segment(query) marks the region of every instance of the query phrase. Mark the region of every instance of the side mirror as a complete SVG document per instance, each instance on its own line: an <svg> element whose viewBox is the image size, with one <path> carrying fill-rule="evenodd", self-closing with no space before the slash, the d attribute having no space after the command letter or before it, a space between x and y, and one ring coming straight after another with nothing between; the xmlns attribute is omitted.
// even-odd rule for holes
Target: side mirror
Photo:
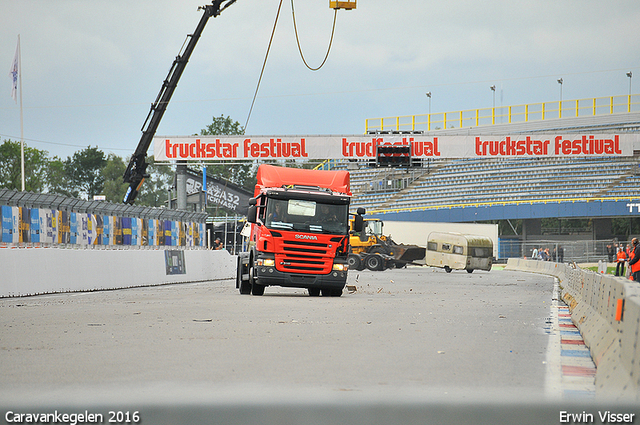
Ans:
<svg viewBox="0 0 640 425"><path fill-rule="evenodd" d="M254 197L249 199L249 204L250 206L254 206L257 205L257 199Z"/></svg>
<svg viewBox="0 0 640 425"><path fill-rule="evenodd" d="M366 212L365 208L361 207L357 208L357 214L361 216L361 215L365 215L366 213Z"/></svg>
<svg viewBox="0 0 640 425"><path fill-rule="evenodd" d="M250 223L256 223L257 221L257 207L254 203L254 205L252 205L248 208L247 217L247 221Z"/></svg>
<svg viewBox="0 0 640 425"><path fill-rule="evenodd" d="M353 231L357 233L362 232L364 225L364 221L362 215L359 214L354 217Z"/></svg>

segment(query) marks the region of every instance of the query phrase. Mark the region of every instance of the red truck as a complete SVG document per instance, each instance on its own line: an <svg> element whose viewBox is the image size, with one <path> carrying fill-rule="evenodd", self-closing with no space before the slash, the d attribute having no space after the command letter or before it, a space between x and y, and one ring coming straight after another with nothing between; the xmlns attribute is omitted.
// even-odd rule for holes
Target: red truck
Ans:
<svg viewBox="0 0 640 425"><path fill-rule="evenodd" d="M279 167L264 164L259 166L254 196L251 200L246 220L252 224L248 251L240 253L238 257L236 285L241 294L263 295L266 286L306 288L311 296L341 296L347 278L349 246L349 208L351 196L349 172L345 171L326 171ZM364 209L359 208L355 218L354 232L362 229Z"/></svg>

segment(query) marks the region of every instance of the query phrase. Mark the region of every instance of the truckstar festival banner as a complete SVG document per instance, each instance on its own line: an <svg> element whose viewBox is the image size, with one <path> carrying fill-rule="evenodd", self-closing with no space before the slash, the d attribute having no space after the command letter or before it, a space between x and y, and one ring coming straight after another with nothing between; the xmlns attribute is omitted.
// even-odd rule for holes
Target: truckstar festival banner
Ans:
<svg viewBox="0 0 640 425"><path fill-rule="evenodd" d="M640 143L640 135L628 134L575 133L571 134L543 134L492 136L434 136L412 135L361 135L339 136L219 136L154 137L154 153L156 161L193 160L197 161L210 160L302 159L373 159L376 155L376 145L410 145L413 157L431 158L530 157L622 156L633 156L634 143Z"/></svg>

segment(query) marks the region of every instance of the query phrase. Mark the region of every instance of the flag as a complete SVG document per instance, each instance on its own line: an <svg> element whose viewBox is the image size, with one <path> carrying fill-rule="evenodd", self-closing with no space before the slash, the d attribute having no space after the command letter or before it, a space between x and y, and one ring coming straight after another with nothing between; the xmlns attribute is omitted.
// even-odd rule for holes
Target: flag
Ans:
<svg viewBox="0 0 640 425"><path fill-rule="evenodd" d="M16 49L15 55L10 71L10 75L12 79L12 84L11 97L17 102L18 77L19 69L19 54L20 48L19 37Z"/></svg>

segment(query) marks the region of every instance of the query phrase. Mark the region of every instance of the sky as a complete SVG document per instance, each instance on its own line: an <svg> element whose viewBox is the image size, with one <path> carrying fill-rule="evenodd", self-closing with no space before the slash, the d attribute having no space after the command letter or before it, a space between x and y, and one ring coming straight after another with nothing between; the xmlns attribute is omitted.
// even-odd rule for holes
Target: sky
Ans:
<svg viewBox="0 0 640 425"><path fill-rule="evenodd" d="M294 35L291 0L283 0L276 31L254 108L247 124L247 120L280 0L238 0L218 17L210 19L181 79L156 135L194 135L222 114L245 125L247 135L297 135L362 134L366 118L428 113L429 103L425 92L431 92L432 113L492 107L494 84L496 106L560 100L559 78L563 78L562 98L566 100L628 94L630 80L633 93L640 93L640 3L636 0L492 0L404 1L359 0L355 11L338 10L333 43L326 64L316 72L308 70L301 59ZM21 39L24 134L26 144L63 159L90 145L128 159L139 142L144 121L187 35L193 32L202 14L196 9L207 0L0 0L0 140L20 140L20 106L11 97L11 67L19 34ZM320 65L330 40L334 13L327 0L293 0L302 51L311 67Z"/></svg>

